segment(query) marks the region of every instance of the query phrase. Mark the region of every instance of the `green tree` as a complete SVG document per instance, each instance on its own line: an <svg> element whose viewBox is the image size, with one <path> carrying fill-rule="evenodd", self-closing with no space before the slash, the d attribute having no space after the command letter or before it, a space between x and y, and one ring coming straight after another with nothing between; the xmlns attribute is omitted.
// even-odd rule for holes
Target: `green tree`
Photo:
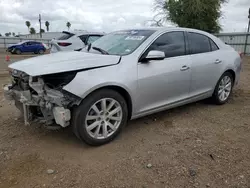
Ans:
<svg viewBox="0 0 250 188"><path fill-rule="evenodd" d="M2 36L0 32L0 38Z"/></svg>
<svg viewBox="0 0 250 188"><path fill-rule="evenodd" d="M28 28L28 31L30 31L30 27L31 25L29 21L26 21L25 23Z"/></svg>
<svg viewBox="0 0 250 188"><path fill-rule="evenodd" d="M180 27L194 28L197 29L206 31L211 33L215 33L221 31L221 27L218 20L222 14L220 9L222 4L228 0L155 0L155 10L160 12L158 13L166 20L168 20L176 24Z"/></svg>
<svg viewBox="0 0 250 188"><path fill-rule="evenodd" d="M36 31L32 26L30 29L30 34L35 34L36 32Z"/></svg>
<svg viewBox="0 0 250 188"><path fill-rule="evenodd" d="M45 23L45 24L47 32L49 31L49 28L50 24L47 20Z"/></svg>
<svg viewBox="0 0 250 188"><path fill-rule="evenodd" d="M5 33L5 36L8 37L11 35L9 31L8 33Z"/></svg>
<svg viewBox="0 0 250 188"><path fill-rule="evenodd" d="M12 36L15 37L15 33L13 32L12 31Z"/></svg>
<svg viewBox="0 0 250 188"><path fill-rule="evenodd" d="M43 29L40 30L41 33L45 33L45 30Z"/></svg>
<svg viewBox="0 0 250 188"><path fill-rule="evenodd" d="M68 31L70 29L71 25L71 23L69 22L67 22L66 25L68 27Z"/></svg>

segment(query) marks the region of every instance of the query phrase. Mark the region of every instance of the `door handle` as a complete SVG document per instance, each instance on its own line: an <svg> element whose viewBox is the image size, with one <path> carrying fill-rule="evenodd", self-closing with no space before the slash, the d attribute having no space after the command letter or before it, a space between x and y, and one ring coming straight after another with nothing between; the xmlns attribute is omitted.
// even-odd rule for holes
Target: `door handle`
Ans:
<svg viewBox="0 0 250 188"><path fill-rule="evenodd" d="M185 65L181 67L183 68L179 69L182 71L185 71L191 68Z"/></svg>
<svg viewBox="0 0 250 188"><path fill-rule="evenodd" d="M213 63L218 64L222 63L222 61L218 59Z"/></svg>

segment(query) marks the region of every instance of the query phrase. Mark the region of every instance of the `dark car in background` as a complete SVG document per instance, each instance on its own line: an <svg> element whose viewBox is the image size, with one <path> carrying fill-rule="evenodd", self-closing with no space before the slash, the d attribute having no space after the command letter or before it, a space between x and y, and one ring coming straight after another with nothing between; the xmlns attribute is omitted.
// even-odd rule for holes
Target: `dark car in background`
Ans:
<svg viewBox="0 0 250 188"><path fill-rule="evenodd" d="M13 45L10 45L7 50L9 52L13 54L32 53L39 54L44 54L45 50L46 52L47 47L44 43L35 41L24 41Z"/></svg>

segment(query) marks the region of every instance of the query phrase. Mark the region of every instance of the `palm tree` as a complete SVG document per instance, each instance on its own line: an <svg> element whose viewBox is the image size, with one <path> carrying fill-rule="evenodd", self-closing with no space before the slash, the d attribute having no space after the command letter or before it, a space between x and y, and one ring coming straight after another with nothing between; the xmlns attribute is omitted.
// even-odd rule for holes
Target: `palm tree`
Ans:
<svg viewBox="0 0 250 188"><path fill-rule="evenodd" d="M36 31L32 26L30 29L30 34L35 34L36 32Z"/></svg>
<svg viewBox="0 0 250 188"><path fill-rule="evenodd" d="M45 24L47 32L49 31L49 27L50 23L47 21L46 20Z"/></svg>
<svg viewBox="0 0 250 188"><path fill-rule="evenodd" d="M28 31L30 31L30 27L31 25L29 21L26 21L25 23L28 28Z"/></svg>
<svg viewBox="0 0 250 188"><path fill-rule="evenodd" d="M69 22L67 22L66 25L68 27L68 31L70 29L71 25L71 23Z"/></svg>

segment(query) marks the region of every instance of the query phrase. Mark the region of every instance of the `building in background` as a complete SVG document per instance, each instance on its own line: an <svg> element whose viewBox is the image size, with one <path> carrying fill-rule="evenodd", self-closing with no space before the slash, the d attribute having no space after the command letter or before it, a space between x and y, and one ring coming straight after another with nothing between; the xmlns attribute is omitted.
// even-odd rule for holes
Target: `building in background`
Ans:
<svg viewBox="0 0 250 188"><path fill-rule="evenodd" d="M46 33L42 33L42 39L49 40L58 38L62 36L64 34L61 32L44 32ZM17 36L20 38L26 39L24 38L31 39L40 39L40 34L38 33L34 34L27 34L23 35L21 34Z"/></svg>

